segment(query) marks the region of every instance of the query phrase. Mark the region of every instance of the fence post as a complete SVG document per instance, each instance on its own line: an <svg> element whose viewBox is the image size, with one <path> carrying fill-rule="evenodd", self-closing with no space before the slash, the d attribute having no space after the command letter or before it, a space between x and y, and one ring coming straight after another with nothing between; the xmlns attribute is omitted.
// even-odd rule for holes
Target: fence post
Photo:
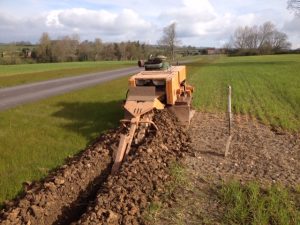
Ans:
<svg viewBox="0 0 300 225"><path fill-rule="evenodd" d="M228 89L228 122L229 136L226 143L225 154L225 158L228 155L229 151L229 149L232 137L231 134L232 124L232 120L231 103L231 87L229 84Z"/></svg>
<svg viewBox="0 0 300 225"><path fill-rule="evenodd" d="M231 135L232 119L231 104L231 87L229 84L228 89L228 115L229 125L228 123L229 127L229 135Z"/></svg>

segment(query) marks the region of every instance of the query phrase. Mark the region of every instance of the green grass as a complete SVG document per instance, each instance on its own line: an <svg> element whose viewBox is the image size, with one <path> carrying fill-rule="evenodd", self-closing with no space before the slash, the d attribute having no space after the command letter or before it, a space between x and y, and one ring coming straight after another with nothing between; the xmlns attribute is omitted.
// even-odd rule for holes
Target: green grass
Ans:
<svg viewBox="0 0 300 225"><path fill-rule="evenodd" d="M143 218L150 224L156 224L155 221L157 221L162 214L163 214L165 209L163 203L164 202L173 197L171 196L175 194L176 189L177 189L182 186L187 187L191 186L189 185L190 181L188 180L187 173L185 166L181 164L182 163L176 161L172 161L169 165L169 170L168 172L171 178L165 185L165 191L163 195L164 196L160 196L161 200L152 201L145 210L143 214ZM180 224L177 222L180 221L180 217L173 218L176 220L176 224Z"/></svg>
<svg viewBox="0 0 300 225"><path fill-rule="evenodd" d="M232 181L223 185L219 192L219 198L225 209L225 214L223 218L224 224L253 225L267 225L271 224L282 225L296 225L300 224L300 209L297 208L295 199L291 196L291 192L284 188L278 185L276 185L264 190L261 189L258 184L253 182L243 186L238 182ZM300 192L295 195L299 198Z"/></svg>
<svg viewBox="0 0 300 225"><path fill-rule="evenodd" d="M161 212L162 208L163 207L161 202L151 202L147 208L145 210L143 214L143 219L149 223L152 224L154 224L154 221L156 221L158 216Z"/></svg>
<svg viewBox="0 0 300 225"><path fill-rule="evenodd" d="M119 120L122 116L121 102L125 97L127 86L127 77L118 80L59 96L35 103L22 106L0 113L0 202L13 198L22 190L21 183L25 181L37 180L45 176L49 170L61 165L66 157L80 151L100 133L117 125ZM299 130L300 125L298 112L300 101L299 97L300 83L297 71L300 71L300 58L296 55L286 55L282 56L236 57L229 58L212 56L204 57L188 65L188 73L190 80L196 88L194 104L199 110L206 111L221 112L225 111L226 101L226 85L230 83L233 88L233 107L235 112L254 115L268 123L288 129ZM35 64L42 70L44 65L48 65L56 72L55 64ZM174 166L174 173L180 181L181 172ZM21 67L16 66L13 74ZM13 77L16 75L8 75L3 77ZM70 67L78 64L70 63ZM81 66L88 65L77 63ZM69 65L64 63L58 65ZM108 66L111 62L106 62ZM20 65L25 67L30 65ZM0 73L4 73L0 68Z"/></svg>
<svg viewBox="0 0 300 225"><path fill-rule="evenodd" d="M0 203L5 200L14 198L22 189L22 182L27 181L37 180L45 176L48 171L62 164L65 158L76 153L85 148L85 146L96 138L100 133L117 126L123 114L122 109L122 101L125 97L127 86L127 78L123 78L93 87L51 98L40 102L22 106L0 113Z"/></svg>
<svg viewBox="0 0 300 225"><path fill-rule="evenodd" d="M232 85L232 107L234 113L243 114L248 114L259 119L263 122L270 125L293 131L299 131L300 129L300 66L300 59L299 55L274 55L272 56L231 57L212 58L212 57L200 61L189 64L188 70L190 75L189 80L196 88L193 104L199 110L209 112L225 112L227 101L227 85Z"/></svg>
<svg viewBox="0 0 300 225"><path fill-rule="evenodd" d="M180 186L184 186L188 185L187 177L187 173L186 168L180 163L175 161L171 163L169 167L169 173L172 179L171 178L171 182L166 185L167 186L166 197L168 198L174 193L175 189L179 187Z"/></svg>
<svg viewBox="0 0 300 225"><path fill-rule="evenodd" d="M9 65L0 65L0 88L3 87L11 86L28 83L46 80L77 75L94 72L104 71L123 68L133 66L135 65L135 62L129 61L98 61L94 62L78 62L56 63L47 63L31 64Z"/></svg>

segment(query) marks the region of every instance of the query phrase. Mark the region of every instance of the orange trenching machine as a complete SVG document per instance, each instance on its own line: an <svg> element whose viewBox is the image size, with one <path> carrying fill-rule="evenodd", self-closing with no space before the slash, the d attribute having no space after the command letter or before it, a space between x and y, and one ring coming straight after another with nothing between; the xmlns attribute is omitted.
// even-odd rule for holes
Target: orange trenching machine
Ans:
<svg viewBox="0 0 300 225"><path fill-rule="evenodd" d="M129 78L129 88L124 106L125 112L125 118L121 122L127 127L127 133L121 135L119 145L116 153L114 157L114 163L112 169L112 174L115 174L118 170L123 160L129 152L133 140L137 145L145 136L150 125L158 129L152 120L154 114L153 110L156 109L160 110L166 108L175 114L179 122L183 125L189 125L191 119L194 113L191 107L193 88L186 83L186 66L169 66L164 57L160 56L145 62L139 61L139 66L144 66L145 70Z"/></svg>

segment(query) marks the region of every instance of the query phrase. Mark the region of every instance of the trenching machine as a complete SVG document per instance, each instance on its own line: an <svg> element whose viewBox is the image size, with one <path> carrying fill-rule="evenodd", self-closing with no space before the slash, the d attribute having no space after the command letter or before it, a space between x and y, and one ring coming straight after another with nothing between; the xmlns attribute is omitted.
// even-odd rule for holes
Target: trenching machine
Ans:
<svg viewBox="0 0 300 225"><path fill-rule="evenodd" d="M147 62L139 61L138 65L145 68L145 70L129 78L129 88L124 106L125 112L124 118L120 122L125 126L127 130L126 134L121 135L118 147L114 157L114 163L112 169L112 174L115 174L118 170L123 160L129 152L133 141L137 144L143 140L147 133L148 128L152 126L158 129L153 121L154 109L161 110L167 108L175 114L180 124L188 126L195 111L191 107L193 87L187 84L186 79L186 67L182 65L170 66L166 61L166 57L162 56L157 56L159 57L151 58Z"/></svg>

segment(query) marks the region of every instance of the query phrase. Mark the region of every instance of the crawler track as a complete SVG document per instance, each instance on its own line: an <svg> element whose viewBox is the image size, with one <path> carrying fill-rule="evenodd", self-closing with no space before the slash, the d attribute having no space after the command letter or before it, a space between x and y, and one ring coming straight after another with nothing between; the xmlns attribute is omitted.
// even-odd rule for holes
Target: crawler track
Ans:
<svg viewBox="0 0 300 225"><path fill-rule="evenodd" d="M155 113L154 120L160 132L149 134L139 146L134 146L121 168L120 173L116 176L109 176L112 163L112 152L118 141L121 128L119 128L99 137L95 143L80 154L71 159L63 166L49 175L44 181L29 185L23 197L7 204L0 216L0 224L140 224L144 223L142 214L149 204L164 192L165 185L170 179L168 168L171 163L185 154L188 150L188 138L183 130L178 126L172 114L166 110Z"/></svg>

